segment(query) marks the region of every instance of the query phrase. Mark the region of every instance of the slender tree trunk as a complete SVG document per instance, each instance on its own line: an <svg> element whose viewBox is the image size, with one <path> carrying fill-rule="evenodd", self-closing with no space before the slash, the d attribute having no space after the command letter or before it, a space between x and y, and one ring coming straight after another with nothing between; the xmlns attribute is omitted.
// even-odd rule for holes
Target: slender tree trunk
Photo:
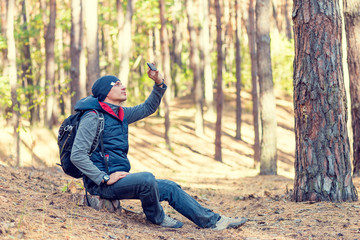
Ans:
<svg viewBox="0 0 360 240"><path fill-rule="evenodd" d="M62 91L62 90L66 84L65 78L64 57L65 56L66 57L68 53L69 52L64 49L64 34L63 30L60 26L56 31L56 38L58 39L57 50L59 53L59 60L57 63L57 69L58 75L57 79L58 79L57 89L56 93L58 106L60 109L60 115L65 115L67 98L67 93Z"/></svg>
<svg viewBox="0 0 360 240"><path fill-rule="evenodd" d="M230 9L230 5L229 1L221 1L220 0L219 5L222 10L222 23L223 29L222 33L222 37L223 63L223 72L231 74L229 70L230 68L228 59L231 54L230 44L231 38L229 29Z"/></svg>
<svg viewBox="0 0 360 240"><path fill-rule="evenodd" d="M277 135L276 130L277 126L276 115L276 108L275 97L273 87L272 71L270 49L270 28L269 24L270 20L270 14L269 12L271 8L270 0L256 0L256 24L257 56L257 69L260 91L260 107L262 131L260 155L260 175L277 175Z"/></svg>
<svg viewBox="0 0 360 240"><path fill-rule="evenodd" d="M71 49L70 53L71 61L71 67L70 71L71 81L70 85L71 99L71 106L72 112L75 105L78 100L80 100L81 93L80 80L80 59L82 48L82 0L72 0L71 5L71 17L72 15L71 22Z"/></svg>
<svg viewBox="0 0 360 240"><path fill-rule="evenodd" d="M87 40L86 45L87 43L87 61L88 59L87 68L87 95L90 95L92 93L91 88L94 82L100 77L99 56L99 51L98 28L98 15L97 11L98 7L98 0L92 0L90 1L86 1L86 4L83 5L85 9L86 38Z"/></svg>
<svg viewBox="0 0 360 240"><path fill-rule="evenodd" d="M46 102L45 117L46 126L51 129L53 125L53 110L55 102L54 100L55 72L55 56L54 52L55 38L55 30L56 24L55 26L56 14L56 0L50 0L50 12L49 23L46 30L45 37L46 64L46 70L45 68L46 76L46 84L45 82L46 90L46 94L47 98Z"/></svg>
<svg viewBox="0 0 360 240"><path fill-rule="evenodd" d="M254 5L254 1L250 0L249 7L249 45L251 60L251 68L252 90L252 96L253 108L252 108L254 128L254 147L253 145L254 153L254 169L260 162L260 133L259 102L259 95L258 86L259 84L257 78L257 69L256 38L255 20Z"/></svg>
<svg viewBox="0 0 360 240"><path fill-rule="evenodd" d="M16 139L15 150L15 154L16 166L20 166L20 136L19 127L20 117L19 110L20 106L17 97L16 88L17 90L17 77L16 54L16 50L14 32L14 16L15 0L8 0L7 3L6 35L7 47L8 48L7 55L7 60L8 64L5 71L7 74L9 79L11 91L12 109L13 116L12 121L14 132L14 138Z"/></svg>
<svg viewBox="0 0 360 240"><path fill-rule="evenodd" d="M240 9L239 0L235 0L235 5L236 33L236 39L235 43L236 49L236 134L235 138L241 140L241 118L242 114L241 97L241 54L240 50L241 30L241 14Z"/></svg>
<svg viewBox="0 0 360 240"><path fill-rule="evenodd" d="M291 22L289 14L289 0L283 0L285 1L284 6L284 13L286 24L286 35L289 40L292 39L292 29Z"/></svg>
<svg viewBox="0 0 360 240"><path fill-rule="evenodd" d="M123 0L116 0L117 16L118 35L118 48L119 60L123 59L122 58L122 53L123 51L121 41L121 37L123 34L122 35L125 20L123 6Z"/></svg>
<svg viewBox="0 0 360 240"><path fill-rule="evenodd" d="M360 0L344 0L344 12L347 46L347 59L349 71L350 85L351 109L352 120L353 138L353 163L354 169L353 171L354 175L359 176L360 174L360 106L360 37Z"/></svg>
<svg viewBox="0 0 360 240"><path fill-rule="evenodd" d="M357 200L357 191L352 182L349 143L346 123L347 119L347 105L344 86L342 58L342 37L339 1L322 0L315 2L308 2L304 5L303 1L294 0L294 5L293 13L295 44L294 75L294 102L296 149L294 191L293 200L298 201L332 201L336 202Z"/></svg>
<svg viewBox="0 0 360 240"><path fill-rule="evenodd" d="M105 58L107 63L105 67L105 71L109 73L113 73L115 69L114 66L114 59L112 42L111 35L111 27L109 23L113 22L111 11L105 11L103 15L106 24L104 24L103 29L104 38L103 39L104 44L103 55L105 55ZM112 7L112 1L107 0L103 2L104 6L108 8Z"/></svg>
<svg viewBox="0 0 360 240"><path fill-rule="evenodd" d="M278 32L282 32L282 23L281 14L277 14L279 13L277 3L277 1L273 0L271 0L271 5L272 13L272 17L269 18L275 22L274 26L275 24L276 29Z"/></svg>
<svg viewBox="0 0 360 240"><path fill-rule="evenodd" d="M225 47L226 51L224 55L223 54L224 60L224 66L226 71L229 76L230 80L234 78L233 73L233 65L236 60L236 55L235 57L236 52L235 45L235 39L234 35L235 31L234 20L233 22L234 16L233 12L234 6L234 1L228 1L228 3L224 3L224 9L226 5L227 10L227 14L224 14L224 17L226 17L226 25L224 39ZM233 86L233 82L229 82L227 86Z"/></svg>
<svg viewBox="0 0 360 240"><path fill-rule="evenodd" d="M173 84L173 92L174 90L173 96L176 97L178 96L179 88L181 77L182 67L182 63L181 54L183 46L181 26L182 22L183 22L182 17L178 12L182 12L183 6L181 1L175 1L173 7L172 11L173 19L172 26L173 24L172 33L172 42L171 61L171 65Z"/></svg>
<svg viewBox="0 0 360 240"><path fill-rule="evenodd" d="M7 14L7 2L9 1L2 1L0 2L1 16L1 33L4 38L6 38L6 32L7 20L6 22ZM7 48L3 48L2 51L2 62L3 66L8 66L7 59ZM8 74L4 72L3 72L4 75ZM5 71L6 67L4 69Z"/></svg>
<svg viewBox="0 0 360 240"><path fill-rule="evenodd" d="M181 77L182 65L181 59L182 41L181 36L182 32L180 30L180 24L178 21L174 21L176 22L173 22L173 29L172 33L173 37L172 40L173 49L172 47L171 57L172 61L171 62L172 67L171 68L172 72L173 86L174 94L173 95L174 97L178 97L179 87Z"/></svg>
<svg viewBox="0 0 360 240"><path fill-rule="evenodd" d="M165 4L164 0L159 0L160 13L160 17L161 27L160 34L162 61L163 68L167 86L168 86L164 99L165 121L165 140L169 150L170 148L171 150L170 129L170 111L171 89L171 83L172 83L170 67L170 58L168 38L166 26L165 11Z"/></svg>
<svg viewBox="0 0 360 240"><path fill-rule="evenodd" d="M215 116L214 101L214 81L212 75L210 49L210 34L209 11L209 0L201 0L201 9L203 18L199 20L202 24L201 33L200 31L202 41L201 41L200 45L202 49L204 62L204 94L205 102L207 109L206 115L211 119Z"/></svg>
<svg viewBox="0 0 360 240"><path fill-rule="evenodd" d="M199 53L197 43L197 37L193 21L194 11L193 0L186 0L186 9L188 20L188 28L190 39L190 47L191 49L190 60L192 68L195 86L194 97L196 109L195 118L195 134L198 136L204 136L204 130L203 107L203 102L202 81L200 69L200 64Z"/></svg>
<svg viewBox="0 0 360 240"><path fill-rule="evenodd" d="M149 56L149 60L152 62L154 62L155 56L155 52L154 54L155 49L154 42L153 29L149 29L148 34L148 40L149 40L148 44L148 48L147 55Z"/></svg>
<svg viewBox="0 0 360 240"><path fill-rule="evenodd" d="M79 65L80 71L79 75L80 87L80 99L81 99L87 96L87 59L86 55L87 43L86 31L84 29L85 24L86 26L85 17L85 9L84 5L86 4L86 0L82 0L81 2L82 10L82 36L82 49L80 55Z"/></svg>
<svg viewBox="0 0 360 240"><path fill-rule="evenodd" d="M223 100L222 77L223 60L222 47L222 40L221 13L220 4L219 0L215 0L216 17L217 39L217 78L216 82L217 86L216 105L217 115L216 125L215 148L215 160L222 162L222 148L221 144L222 126L222 120Z"/></svg>
<svg viewBox="0 0 360 240"><path fill-rule="evenodd" d="M33 102L34 92L32 66L32 60L30 51L30 47L29 34L24 34L25 35L21 42L23 43L21 54L23 54L22 69L21 78L24 83L26 90L26 94L27 98L29 101L28 106L28 110L30 113L30 122L31 126L33 124L34 116L34 100ZM26 1L24 0L22 2L22 17L23 31L26 33L28 32L28 22L27 18Z"/></svg>
<svg viewBox="0 0 360 240"><path fill-rule="evenodd" d="M126 87L128 84L128 79L130 68L130 62L131 46L132 38L131 40L132 31L131 29L133 13L134 13L134 8L135 0L128 0L126 13L122 27L120 24L119 26L121 30L119 33L118 37L118 41L119 51L121 51L120 56L121 56L120 61L119 78ZM121 7L119 3L118 4L118 9ZM118 21L118 23L122 23L120 22ZM120 13L117 14L121 14L121 11Z"/></svg>

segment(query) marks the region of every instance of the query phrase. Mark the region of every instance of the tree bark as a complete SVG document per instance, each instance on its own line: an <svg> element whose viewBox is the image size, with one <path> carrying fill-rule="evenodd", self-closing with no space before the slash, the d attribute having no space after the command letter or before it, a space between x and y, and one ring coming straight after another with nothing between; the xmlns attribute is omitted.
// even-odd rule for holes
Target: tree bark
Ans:
<svg viewBox="0 0 360 240"><path fill-rule="evenodd" d="M352 182L351 171L349 143L346 121L347 121L347 105L344 86L342 58L342 38L340 9L338 0L325 0L305 2L294 0L293 14L295 43L294 78L293 82L294 86L295 133L296 141L295 176L293 201L332 201L337 202L357 200L357 192Z"/></svg>
<svg viewBox="0 0 360 240"><path fill-rule="evenodd" d="M88 59L87 68L87 95L90 95L92 93L91 88L94 82L100 77L99 56L99 51L98 28L98 15L97 11L98 7L98 0L93 0L91 1L86 1L86 4L83 5L85 9L86 38L87 40L86 44L87 46L87 61Z"/></svg>
<svg viewBox="0 0 360 240"><path fill-rule="evenodd" d="M46 65L46 70L45 68L46 76L46 80L45 84L46 88L46 94L47 98L46 99L45 120L46 126L51 129L54 123L53 120L53 110L55 102L54 100L55 72L55 53L54 55L55 36L56 4L56 0L50 0L50 12L49 23L46 29L45 38Z"/></svg>
<svg viewBox="0 0 360 240"><path fill-rule="evenodd" d="M186 10L188 19L188 28L190 39L190 56L191 68L192 68L195 87L194 95L194 99L196 108L195 119L195 134L198 136L204 136L204 129L203 106L203 99L202 80L201 76L200 65L199 52L197 44L197 37L193 21L194 12L193 0L186 0L185 2L186 6Z"/></svg>
<svg viewBox="0 0 360 240"><path fill-rule="evenodd" d="M160 32L161 50L162 60L162 64L163 66L166 83L168 87L163 101L164 102L165 120L165 138L166 144L169 150L171 149L170 130L170 112L171 90L171 83L172 83L170 67L170 60L169 45L167 31L166 27L165 10L165 4L164 0L159 0L160 16L161 27Z"/></svg>
<svg viewBox="0 0 360 240"><path fill-rule="evenodd" d="M215 148L215 160L222 162L222 148L221 144L222 126L222 120L223 100L222 77L223 62L222 45L222 36L221 17L222 13L221 12L220 4L219 0L215 0L216 17L217 39L217 77L216 81L217 87L216 104L217 116L216 125Z"/></svg>
<svg viewBox="0 0 360 240"><path fill-rule="evenodd" d="M249 7L249 32L248 30L249 38L249 45L251 60L251 68L252 90L252 99L253 105L252 109L254 128L254 144L253 148L254 152L254 169L260 162L260 132L261 126L260 128L259 109L259 90L258 86L259 84L257 78L257 65L256 42L256 35L255 22L254 1L250 0Z"/></svg>
<svg viewBox="0 0 360 240"><path fill-rule="evenodd" d="M82 24L82 0L72 0L71 5L71 52L70 50L71 64L70 74L71 80L70 86L71 98L71 108L74 113L74 107L77 101L80 100L81 92L82 90L80 86L80 59L82 48L82 31L83 33Z"/></svg>
<svg viewBox="0 0 360 240"><path fill-rule="evenodd" d="M133 18L135 0L128 0L127 4L127 8L125 18L123 18L123 26L119 25L120 31L119 30L118 41L119 51L121 51L120 56L121 56L120 61L119 78L126 87L128 84L128 79L130 68L130 62L131 46L132 38L131 40L132 32L131 28L132 22L132 16ZM121 19L120 21L118 17L118 23L122 24L121 23ZM121 7L119 5L118 9ZM120 13L117 14L121 14L121 11Z"/></svg>
<svg viewBox="0 0 360 240"><path fill-rule="evenodd" d="M260 96L259 100L260 104L260 114L262 130L262 133L260 149L260 175L277 175L277 137L276 130L277 126L276 117L276 108L275 97L273 87L272 70L270 50L270 28L269 24L270 20L270 11L271 7L270 0L256 0L256 24L257 56L257 69L260 91Z"/></svg>
<svg viewBox="0 0 360 240"><path fill-rule="evenodd" d="M241 54L240 50L241 30L241 15L239 1L235 0L235 16L236 28L235 35L236 59L236 134L235 138L241 140L241 118L242 114L241 97Z"/></svg>
<svg viewBox="0 0 360 240"><path fill-rule="evenodd" d="M347 45L347 59L349 71L350 85L351 111L352 118L353 140L353 164L354 168L353 171L354 175L359 176L360 174L360 106L360 38L359 40L360 32L360 0L344 0L344 14Z"/></svg>

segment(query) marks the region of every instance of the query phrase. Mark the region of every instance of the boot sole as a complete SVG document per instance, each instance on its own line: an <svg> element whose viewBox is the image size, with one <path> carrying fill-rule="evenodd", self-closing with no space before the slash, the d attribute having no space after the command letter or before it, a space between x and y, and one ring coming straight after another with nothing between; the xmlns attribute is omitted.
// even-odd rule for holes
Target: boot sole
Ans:
<svg viewBox="0 0 360 240"><path fill-rule="evenodd" d="M231 228L235 228L239 227L243 225L247 222L247 218L243 218L240 222L234 223L232 223L228 225L227 229Z"/></svg>

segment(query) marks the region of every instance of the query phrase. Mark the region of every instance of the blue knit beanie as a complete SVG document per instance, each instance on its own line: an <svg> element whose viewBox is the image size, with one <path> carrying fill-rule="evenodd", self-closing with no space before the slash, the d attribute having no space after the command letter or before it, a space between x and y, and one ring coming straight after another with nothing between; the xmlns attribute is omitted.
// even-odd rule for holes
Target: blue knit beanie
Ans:
<svg viewBox="0 0 360 240"><path fill-rule="evenodd" d="M99 101L104 101L114 84L120 80L116 77L111 75L107 75L99 78L95 81L92 87L92 92L94 97L98 98Z"/></svg>

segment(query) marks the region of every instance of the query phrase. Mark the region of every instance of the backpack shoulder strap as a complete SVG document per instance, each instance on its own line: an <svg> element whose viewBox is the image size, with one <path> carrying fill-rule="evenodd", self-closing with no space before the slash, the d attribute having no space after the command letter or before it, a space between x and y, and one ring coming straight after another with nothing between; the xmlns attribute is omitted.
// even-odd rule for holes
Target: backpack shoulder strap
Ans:
<svg viewBox="0 0 360 240"><path fill-rule="evenodd" d="M106 169L106 171L109 175L108 164L108 156L105 156L104 152L103 135L105 121L104 114L94 109L93 111L97 114L98 118L98 122L97 131L92 145L89 153L88 154L89 156L94 152L100 143L101 152L100 153L104 160L105 165Z"/></svg>
<svg viewBox="0 0 360 240"><path fill-rule="evenodd" d="M100 137L101 136L104 129L104 117L103 113L99 112L96 110L91 110L95 112L98 117L98 122L96 134L92 145L88 154L89 155L91 155L93 151L97 148L99 143ZM102 141L102 138L101 139Z"/></svg>
<svg viewBox="0 0 360 240"><path fill-rule="evenodd" d="M99 127L98 125L99 132L99 137L101 150L101 154L104 160L105 165L107 174L109 174L108 163L108 157L105 153L103 141L103 137L104 123L104 116L102 112L99 112Z"/></svg>

